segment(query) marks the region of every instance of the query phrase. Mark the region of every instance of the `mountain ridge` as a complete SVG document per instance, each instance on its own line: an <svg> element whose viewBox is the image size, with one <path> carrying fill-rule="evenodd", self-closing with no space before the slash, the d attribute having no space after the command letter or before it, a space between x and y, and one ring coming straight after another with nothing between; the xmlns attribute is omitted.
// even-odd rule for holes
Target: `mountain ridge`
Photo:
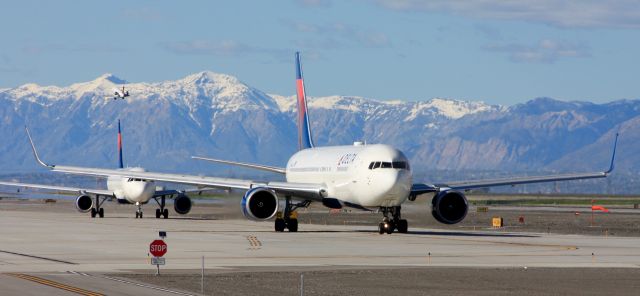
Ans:
<svg viewBox="0 0 640 296"><path fill-rule="evenodd" d="M0 147L0 167L6 171L21 169L36 170L22 127L26 124L31 128L42 155L51 162L107 167L115 162L115 121L122 118L126 160L129 164L167 171L218 173L229 168L189 160L190 155L201 155L282 166L296 148L295 97L269 94L250 86L233 76L207 71L201 71L176 80L130 83L108 72L89 82L75 83L65 87L28 84L0 91L0 130L5 141ZM624 149L625 134L640 130L640 100L622 100L601 104L577 101L565 102L549 98L539 98L511 106L492 105L482 102L437 98L421 101L385 101L355 96L337 96L309 97L309 110L312 128L317 144L327 145L350 144L354 141L392 144L407 153L417 170L449 170L560 171L574 168L587 169L602 169L610 149L610 138L613 131L623 129L620 152L626 159L618 168L627 171L636 171L640 158ZM132 95L123 101L110 99L112 89L124 85ZM629 146L640 141L629 136Z"/></svg>

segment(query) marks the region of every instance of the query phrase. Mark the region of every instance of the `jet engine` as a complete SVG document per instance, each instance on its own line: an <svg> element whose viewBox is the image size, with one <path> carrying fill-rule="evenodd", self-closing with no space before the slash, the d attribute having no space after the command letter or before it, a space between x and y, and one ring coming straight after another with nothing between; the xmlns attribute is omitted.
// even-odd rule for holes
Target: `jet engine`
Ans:
<svg viewBox="0 0 640 296"><path fill-rule="evenodd" d="M78 211L85 213L90 211L93 206L93 200L90 196L86 195L80 195L82 196L78 196L76 200L75 205Z"/></svg>
<svg viewBox="0 0 640 296"><path fill-rule="evenodd" d="M186 195L182 194L175 198L174 203L174 208L175 212L181 215L182 215L186 214L190 212L192 206L192 202L191 199Z"/></svg>
<svg viewBox="0 0 640 296"><path fill-rule="evenodd" d="M466 197L463 193L455 191L444 191L435 196L432 201L432 216L438 221L444 224L455 224L460 222L465 218L468 211L468 205Z"/></svg>
<svg viewBox="0 0 640 296"><path fill-rule="evenodd" d="M278 209L278 198L274 192L266 188L260 187L256 187L246 192L241 201L241 208L245 217L252 220L265 220L269 219L275 215Z"/></svg>

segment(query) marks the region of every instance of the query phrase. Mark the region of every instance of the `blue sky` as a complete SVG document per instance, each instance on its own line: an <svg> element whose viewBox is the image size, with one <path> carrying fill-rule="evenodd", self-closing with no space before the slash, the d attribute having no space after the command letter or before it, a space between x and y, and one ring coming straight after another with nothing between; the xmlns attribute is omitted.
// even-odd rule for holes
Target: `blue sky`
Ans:
<svg viewBox="0 0 640 296"><path fill-rule="evenodd" d="M640 98L640 82L637 75L640 63L640 1L610 1L490 0L478 1L360 0L346 1L324 0L250 1L27 1L4 1L0 6L0 21L2 44L0 48L0 87L13 87L29 82L45 85L63 85L90 80L108 72L131 82L173 80L198 71L207 70L234 75L246 83L267 92L288 95L295 94L293 52L301 50L308 95L354 95L380 99L422 100L437 97L484 101L490 103L510 105L543 96L564 100L584 100L596 102Z"/></svg>

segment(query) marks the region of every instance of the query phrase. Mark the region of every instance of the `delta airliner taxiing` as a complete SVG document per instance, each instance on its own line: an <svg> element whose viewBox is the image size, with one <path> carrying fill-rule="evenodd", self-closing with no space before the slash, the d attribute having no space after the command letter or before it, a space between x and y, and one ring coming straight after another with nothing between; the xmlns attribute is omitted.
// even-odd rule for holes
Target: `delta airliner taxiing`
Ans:
<svg viewBox="0 0 640 296"><path fill-rule="evenodd" d="M241 209L246 218L257 220L267 220L275 217L275 231L298 231L297 209L307 207L314 201L332 209L347 207L369 210L378 209L384 216L378 226L379 234L397 232L408 232L408 222L401 216L401 207L407 200L414 201L419 194L434 194L431 203L431 213L437 221L447 224L460 223L468 212L468 203L464 193L466 190L496 186L549 182L607 177L613 169L617 142L617 134L609 169L602 172L583 173L454 182L440 184L414 183L411 166L407 157L399 150L389 145L378 144L368 145L359 142L346 146L315 147L312 137L299 52L295 54L298 116L297 120L299 151L291 156L285 168L229 161L203 157L193 157L198 159L268 171L284 175L286 182L257 182L249 180L233 179L177 174L78 167L46 164L38 157L34 146L34 154L39 163L54 171L73 174L96 176L118 176L124 178L171 182L205 187L241 190L245 192L241 200ZM279 202L284 199L283 210Z"/></svg>
<svg viewBox="0 0 640 296"><path fill-rule="evenodd" d="M174 198L174 209L176 213L183 215L190 212L192 204L191 200L186 193L193 192L201 192L203 189L173 190L166 190L163 188L156 187L154 181L135 177L128 177L120 175L104 175L107 179L107 190L97 189L81 188L58 186L50 185L0 181L0 185L50 190L56 192L75 193L79 194L75 203L77 209L81 212L90 212L92 218L98 217L103 218L104 212L103 203L107 200L115 199L122 204L133 204L137 206L136 214L136 218L143 218L142 205L148 203L151 199L155 200L159 207L156 210L156 218L168 218L168 210L166 207L166 198ZM121 132L120 121L118 121L118 143L119 171L126 172L145 173L144 169L139 167L125 168L123 163L122 152L122 136ZM33 144L30 133L26 130L31 143Z"/></svg>

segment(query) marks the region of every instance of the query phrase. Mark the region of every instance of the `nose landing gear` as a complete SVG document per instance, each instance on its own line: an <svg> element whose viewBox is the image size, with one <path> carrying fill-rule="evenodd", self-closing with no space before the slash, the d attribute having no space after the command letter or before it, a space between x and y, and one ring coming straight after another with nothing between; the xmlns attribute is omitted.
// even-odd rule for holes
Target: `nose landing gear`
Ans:
<svg viewBox="0 0 640 296"><path fill-rule="evenodd" d="M384 217L382 222L380 222L379 227L379 234L392 234L396 230L400 233L408 233L408 224L407 220L401 218L401 206L395 206L393 207L380 207ZM391 213L392 218L388 217Z"/></svg>
<svg viewBox="0 0 640 296"><path fill-rule="evenodd" d="M137 209L136 212L136 218L140 218L141 219L143 218L142 205L140 202L136 202Z"/></svg>

